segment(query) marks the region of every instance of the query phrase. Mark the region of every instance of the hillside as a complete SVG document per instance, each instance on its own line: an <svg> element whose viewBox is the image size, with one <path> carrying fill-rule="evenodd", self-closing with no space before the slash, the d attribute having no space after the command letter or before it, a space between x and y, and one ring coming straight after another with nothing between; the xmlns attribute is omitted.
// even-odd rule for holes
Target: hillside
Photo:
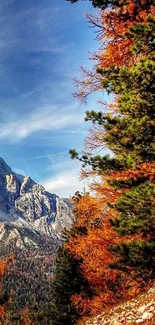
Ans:
<svg viewBox="0 0 155 325"><path fill-rule="evenodd" d="M125 302L120 304L90 320L84 320L78 324L83 325L138 325L136 324L145 325L154 325L155 323L155 282L150 285L149 286L147 290L130 301Z"/></svg>
<svg viewBox="0 0 155 325"><path fill-rule="evenodd" d="M51 307L52 284L53 270L53 263L57 249L62 241L61 232L66 228L70 228L73 222L73 216L71 206L66 199L60 199L57 195L47 192L42 185L38 184L29 177L25 177L14 173L2 158L0 158L0 258L6 257L13 254L14 259L9 262L6 274L3 278L3 294L8 297L7 304L6 325L8 317L10 324L17 324L21 321L21 313L27 305L32 314L39 315L39 313L44 314L44 322ZM39 324L42 324L42 320L39 318ZM46 322L50 322L49 316Z"/></svg>

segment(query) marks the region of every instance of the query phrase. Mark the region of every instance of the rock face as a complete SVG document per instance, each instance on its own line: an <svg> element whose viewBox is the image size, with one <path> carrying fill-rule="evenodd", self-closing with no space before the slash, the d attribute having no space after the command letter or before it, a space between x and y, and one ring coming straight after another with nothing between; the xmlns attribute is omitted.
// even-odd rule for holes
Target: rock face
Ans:
<svg viewBox="0 0 155 325"><path fill-rule="evenodd" d="M73 216L71 207L67 203L67 202L57 196L46 191L43 186L36 183L29 177L24 177L13 172L9 166L5 162L1 157L0 160L0 243L4 242L5 238L5 243L14 241L18 247L38 245L36 238L39 234L61 240L61 233L64 228L70 228L73 222Z"/></svg>

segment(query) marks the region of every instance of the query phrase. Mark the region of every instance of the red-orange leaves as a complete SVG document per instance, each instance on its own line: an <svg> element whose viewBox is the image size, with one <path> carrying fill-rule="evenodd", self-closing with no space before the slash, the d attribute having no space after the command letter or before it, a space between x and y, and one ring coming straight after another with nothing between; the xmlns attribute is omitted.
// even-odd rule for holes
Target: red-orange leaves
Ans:
<svg viewBox="0 0 155 325"><path fill-rule="evenodd" d="M32 325L33 324L30 318L30 315L28 307L26 306L22 313L22 317L23 325Z"/></svg>
<svg viewBox="0 0 155 325"><path fill-rule="evenodd" d="M2 289L2 279L6 271L7 266L8 264L8 260L6 259L2 259L4 260L0 260L0 292ZM0 305L0 324L2 325L4 321L5 313L5 307L2 305Z"/></svg>
<svg viewBox="0 0 155 325"><path fill-rule="evenodd" d="M118 66L122 66L124 65L129 66L133 64L137 60L137 56L132 53L131 48L133 44L133 40L127 37L127 33L131 27L136 25L137 23L146 24L148 15L155 15L155 9L153 6L148 8L147 10L137 5L132 1L128 1L128 4L116 9L107 11L108 12L101 11L100 15L101 15L103 33L101 34L99 39L102 43L102 46L100 50L100 56L98 56L99 60L99 65L104 68L108 68L112 65ZM106 43L103 39L107 39Z"/></svg>
<svg viewBox="0 0 155 325"><path fill-rule="evenodd" d="M76 222L75 226L77 227L82 226L87 226L87 227L91 226L92 223L102 215L103 211L103 206L99 203L102 203L96 198L92 197L88 194L86 194L80 198L81 199L76 202L74 202L74 211L75 209Z"/></svg>
<svg viewBox="0 0 155 325"><path fill-rule="evenodd" d="M155 162L146 162L136 167L138 168L134 169L130 169L123 171L119 172L115 172L110 175L109 180L121 181L134 180L140 179L145 178L143 179L148 179L152 182L154 183L155 181Z"/></svg>
<svg viewBox="0 0 155 325"><path fill-rule="evenodd" d="M75 79L75 84L77 87L77 92L73 95L78 99L83 102L85 102L88 95L94 93L92 92L97 92L103 88L102 80L103 80L101 73L96 73L96 67L99 67L104 70L112 66L120 67L124 66L127 68L131 67L139 58L139 55L133 53L132 48L134 41L132 37L128 34L130 28L135 26L138 24L146 24L149 16L155 16L155 6L152 6L146 2L143 6L138 2L132 0L128 0L126 5L121 6L113 9L104 10L100 10L97 17L87 14L88 21L91 26L98 29L98 34L97 39L99 43L100 47L97 53L92 54L90 58L95 61L94 68L92 71L88 71L82 67L82 76L79 80Z"/></svg>
<svg viewBox="0 0 155 325"><path fill-rule="evenodd" d="M0 276L3 276L4 275L8 264L8 260L6 259L2 259L4 260L0 260Z"/></svg>
<svg viewBox="0 0 155 325"><path fill-rule="evenodd" d="M78 200L74 200L74 208L76 220L74 227L74 232L71 234L66 246L70 253L78 259L82 261L81 268L84 276L89 282L91 289L95 290L96 294L93 298L89 298L82 292L78 295L73 295L72 300L75 305L81 309L84 313L89 310L92 313L98 313L106 307L123 297L127 297L129 293L128 287L131 280L131 276L117 269L112 268L111 266L117 263L118 256L111 250L111 246L130 242L134 239L137 240L141 239L141 233L133 236L121 236L116 233L112 227L110 220L119 217L119 214L114 206L116 201L119 199L122 191L117 191L103 182L94 186L97 196L92 198L89 194L82 195ZM134 281L135 289L139 285Z"/></svg>
<svg viewBox="0 0 155 325"><path fill-rule="evenodd" d="M72 255L83 261L81 267L84 275L89 282L92 289L97 292L97 296L91 300L81 294L72 296L72 300L75 305L80 307L83 311L90 309L92 313L96 313L104 307L115 301L117 300L119 294L117 290L113 290L113 288L118 286L121 284L115 280L119 277L120 271L111 269L109 268L109 264L114 263L117 258L110 252L110 246L113 244L117 244L123 239L117 235L112 228L109 219L114 218L118 215L113 211L114 209L108 206L108 202L111 196L111 202L116 200L119 194L109 187L102 186L102 194L98 197L92 197L87 194L81 197L79 200L75 201L75 207L74 205L76 219L75 228L75 232L73 236L71 236L66 246Z"/></svg>

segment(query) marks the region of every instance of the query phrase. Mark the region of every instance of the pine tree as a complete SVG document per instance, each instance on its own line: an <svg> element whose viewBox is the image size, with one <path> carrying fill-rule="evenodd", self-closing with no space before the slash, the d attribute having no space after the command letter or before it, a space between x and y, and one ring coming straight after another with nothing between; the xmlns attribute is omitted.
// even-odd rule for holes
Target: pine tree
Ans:
<svg viewBox="0 0 155 325"><path fill-rule="evenodd" d="M130 3L131 3L131 0L87 0L93 3L91 4L95 7L101 8L103 10L110 6L112 8L118 7L121 8L126 5ZM132 2L132 3L137 5L137 7L141 7L145 8L149 7L149 6L154 4L154 0L140 1L142 0L132 0ZM65 1L70 1L71 3L75 3L79 1L80 0L67 0ZM81 0L83 1L85 0Z"/></svg>
<svg viewBox="0 0 155 325"><path fill-rule="evenodd" d="M84 292L86 291L88 295L91 295L91 292L89 288L88 281L83 277L82 272L80 267L81 263L78 259L74 258L64 246L60 246L58 250L55 263L55 268L53 285L52 290L53 291L52 308L51 315L52 313L52 325L70 325L75 324L80 316L80 310L73 305L72 301L72 295L76 293Z"/></svg>
<svg viewBox="0 0 155 325"><path fill-rule="evenodd" d="M155 11L153 0L107 0L99 1L91 0L92 4L102 9L96 18L89 16L89 21L101 29L98 38L101 43L100 51L93 56L98 63L96 71L90 72L82 69L84 78L79 81L75 80L78 87L76 97L85 101L89 93L101 90L113 96L114 101L108 105L109 113L92 111L87 111L85 120L93 123L85 142L85 149L81 155L74 150L70 150L71 159L79 159L82 163L82 177L100 175L101 182L97 184L92 183L91 188L97 192L96 198L86 195L75 202L75 227L81 231L71 234L65 247L73 257L82 261L80 267L92 290L95 286L97 295L90 299L87 294L83 296L83 288L80 292L73 291L69 299L77 306L84 310L88 311L88 305L92 313L100 312L109 302L114 303L122 297L129 298L130 292L134 293L133 289L129 290L130 284L136 288L154 276L155 264L155 203L154 199L155 189L155 138L154 117L155 85L154 81L155 61L154 51L155 23L154 17ZM101 151L105 147L109 148L112 154L102 156ZM77 1L71 0L72 3Z"/></svg>
<svg viewBox="0 0 155 325"><path fill-rule="evenodd" d="M135 19L134 24L125 30L125 38L132 40L130 50L134 58L133 63L129 65L123 61L122 67L115 59L115 62L109 60L108 66L104 66L103 61L99 59L100 63L97 69L97 74L101 75L101 85L103 90L117 98L114 104L116 109L105 115L103 112L87 111L86 115L86 121L92 121L94 128L86 142L86 149L94 148L89 153L85 153L81 156L74 150L70 150L71 158L78 159L83 163L83 167L89 167L92 171L104 176L106 180L113 189L122 191L121 196L115 204L109 203L120 216L110 221L113 228L118 235L128 237L124 243L112 245L110 249L117 258L117 262L110 265L111 268L119 268L126 271L130 269L143 279L154 275L155 267L155 207L154 203L155 191L155 173L154 169L155 163L155 126L154 122L155 110L154 104L155 100L155 68L154 39L155 21L152 15L146 14L145 21L139 22ZM101 147L106 146L112 151L113 155L93 155L93 151L98 145L99 142ZM148 1L138 2L135 3L140 5L139 9L144 5L148 7L153 3ZM100 139L93 148L93 143L95 136ZM112 10L112 20L115 12ZM123 19L127 19L126 15Z"/></svg>
<svg viewBox="0 0 155 325"><path fill-rule="evenodd" d="M91 3L92 1L92 3L94 7L98 7L102 9L104 9L109 5L113 5L111 6L115 5L119 5L119 1L117 0L89 0ZM79 0L67 0L65 1L70 1L71 3L75 3Z"/></svg>

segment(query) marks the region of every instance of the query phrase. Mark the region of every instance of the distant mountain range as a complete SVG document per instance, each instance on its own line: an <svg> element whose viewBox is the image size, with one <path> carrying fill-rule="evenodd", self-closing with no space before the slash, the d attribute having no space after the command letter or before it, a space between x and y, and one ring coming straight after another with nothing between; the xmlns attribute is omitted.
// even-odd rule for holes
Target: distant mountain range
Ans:
<svg viewBox="0 0 155 325"><path fill-rule="evenodd" d="M41 244L43 240L48 239L46 240L60 241L62 230L66 228L70 228L73 222L73 215L71 206L66 199L60 199L57 195L47 192L42 185L38 184L29 177L25 177L14 172L11 169L1 157L0 160L0 252L2 253L7 246L14 246L21 249L25 247L30 248L38 248Z"/></svg>

